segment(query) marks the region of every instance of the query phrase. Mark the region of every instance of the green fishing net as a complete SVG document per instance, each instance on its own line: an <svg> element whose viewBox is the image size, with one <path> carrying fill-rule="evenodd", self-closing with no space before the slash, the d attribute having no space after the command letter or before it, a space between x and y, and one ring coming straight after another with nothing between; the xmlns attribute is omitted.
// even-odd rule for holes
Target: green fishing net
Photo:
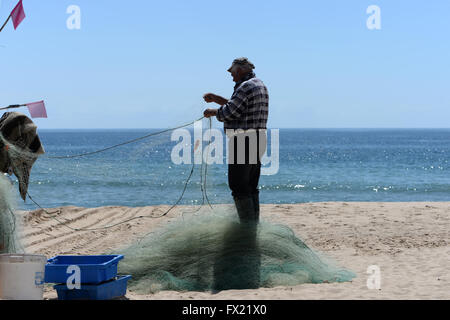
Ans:
<svg viewBox="0 0 450 320"><path fill-rule="evenodd" d="M10 180L4 174L0 173L0 254L5 253L15 253L22 252L23 250L19 243L18 234L19 224L14 214L17 202L16 191Z"/></svg>
<svg viewBox="0 0 450 320"><path fill-rule="evenodd" d="M205 206L196 213L183 214L183 217L148 235L136 243L120 252L126 256L119 266L119 273L132 275L129 285L130 289L143 294L153 293L163 290L188 291L217 291L231 289L247 289L264 287L291 286L306 283L339 282L349 281L355 277L354 273L338 267L331 262L313 251L286 226L263 221L258 224L240 224L233 207L217 206L212 210Z"/></svg>

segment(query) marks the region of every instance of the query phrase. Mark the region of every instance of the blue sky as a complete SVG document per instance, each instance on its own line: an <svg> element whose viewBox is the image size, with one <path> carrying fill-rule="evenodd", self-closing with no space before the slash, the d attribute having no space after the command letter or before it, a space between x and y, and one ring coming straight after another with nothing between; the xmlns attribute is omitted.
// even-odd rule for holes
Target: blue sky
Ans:
<svg viewBox="0 0 450 320"><path fill-rule="evenodd" d="M207 91L230 97L234 83L226 71L234 58L246 55L256 66L255 72L268 86L270 97L269 128L448 128L450 116L450 94L448 77L450 70L450 0L420 1L331 0L299 1L194 1L32 0L23 0L27 17L15 32L11 22L0 35L0 106L45 99L49 118L34 120L40 128L159 128L179 125L200 117L205 106L202 96ZM69 30L66 26L68 5L78 5L81 10L81 30ZM366 26L368 5L378 5L381 10L381 30L369 30ZM0 21L4 21L18 0L0 0Z"/></svg>

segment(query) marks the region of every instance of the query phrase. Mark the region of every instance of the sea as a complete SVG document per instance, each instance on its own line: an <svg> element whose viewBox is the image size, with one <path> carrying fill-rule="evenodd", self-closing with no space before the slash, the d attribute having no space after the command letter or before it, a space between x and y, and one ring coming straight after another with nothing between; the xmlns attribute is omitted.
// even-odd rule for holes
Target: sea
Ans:
<svg viewBox="0 0 450 320"><path fill-rule="evenodd" d="M421 201L450 201L450 129L268 129L269 143L267 156L272 155L272 171L270 175L260 175L260 202L265 203L285 204L310 202L353 201L388 202ZM28 191L34 200L44 208L64 206L96 207L105 206L144 206L164 204L204 204L233 203L228 184L226 163L193 163L194 135L191 127L187 132L192 134L189 140L173 140L172 132L157 134L160 129L37 130L46 153L37 159L31 171ZM174 163L173 158L174 149L181 144L192 143L191 163ZM56 159L51 157L72 155L93 152L154 133L150 137L101 152L76 158ZM28 199L19 203L21 210L33 210L38 207ZM278 142L272 151L272 140L276 141L275 130L278 135ZM200 147L207 153L208 144L205 140ZM17 188L17 178L11 176Z"/></svg>

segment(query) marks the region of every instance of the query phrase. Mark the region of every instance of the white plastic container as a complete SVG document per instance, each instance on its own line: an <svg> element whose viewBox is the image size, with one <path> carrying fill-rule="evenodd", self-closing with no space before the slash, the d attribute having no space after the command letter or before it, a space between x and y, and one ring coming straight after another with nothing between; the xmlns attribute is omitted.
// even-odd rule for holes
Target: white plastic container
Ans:
<svg viewBox="0 0 450 320"><path fill-rule="evenodd" d="M47 259L45 256L40 255L18 254L0 254L0 299L9 300L43 300L44 278L45 266Z"/></svg>

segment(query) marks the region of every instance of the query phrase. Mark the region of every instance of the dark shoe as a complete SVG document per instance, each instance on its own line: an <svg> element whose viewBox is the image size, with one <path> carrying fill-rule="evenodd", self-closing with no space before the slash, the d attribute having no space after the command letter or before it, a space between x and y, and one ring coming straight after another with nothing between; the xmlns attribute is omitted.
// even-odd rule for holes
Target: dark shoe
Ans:
<svg viewBox="0 0 450 320"><path fill-rule="evenodd" d="M241 222L254 222L256 217L256 214L254 206L254 202L252 197L247 197L243 198L234 198L235 203L237 211L239 217Z"/></svg>

